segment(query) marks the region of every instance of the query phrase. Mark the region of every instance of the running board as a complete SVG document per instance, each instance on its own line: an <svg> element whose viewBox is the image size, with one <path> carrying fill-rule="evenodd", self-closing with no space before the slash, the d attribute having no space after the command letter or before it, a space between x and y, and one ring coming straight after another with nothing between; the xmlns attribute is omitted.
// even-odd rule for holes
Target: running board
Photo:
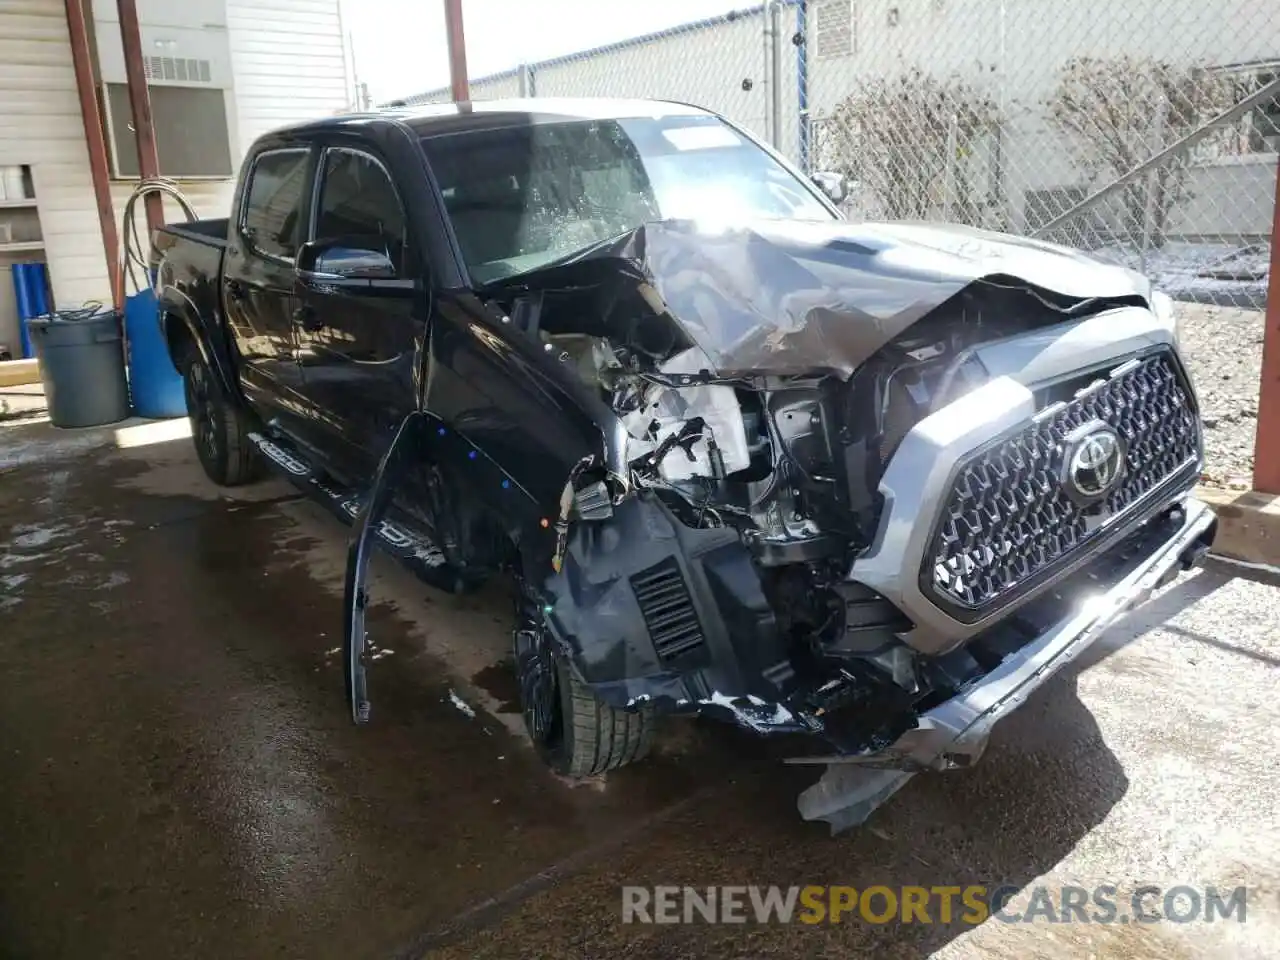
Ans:
<svg viewBox="0 0 1280 960"><path fill-rule="evenodd" d="M365 497L338 482L311 464L300 450L285 440L251 431L248 437L273 467L302 491L349 526L354 524L365 503ZM373 531L377 544L427 584L449 592L463 592L466 588L466 580L447 560L444 554L427 535L402 524L383 519L376 524Z"/></svg>

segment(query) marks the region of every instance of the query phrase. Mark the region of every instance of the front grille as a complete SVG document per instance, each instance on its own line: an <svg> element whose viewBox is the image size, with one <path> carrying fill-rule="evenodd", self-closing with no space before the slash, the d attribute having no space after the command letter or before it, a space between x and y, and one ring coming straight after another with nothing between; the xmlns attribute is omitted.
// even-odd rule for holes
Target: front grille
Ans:
<svg viewBox="0 0 1280 960"><path fill-rule="evenodd" d="M672 557L631 576L630 581L659 659L668 662L702 647L705 642L698 618L678 564Z"/></svg>
<svg viewBox="0 0 1280 960"><path fill-rule="evenodd" d="M921 572L922 587L962 619L973 620L1015 597L1070 561L1071 557L1135 510L1168 481L1191 474L1200 459L1199 426L1190 393L1169 352L1161 352L1127 363L1066 401L1051 406L1021 428L963 460L947 497ZM1105 422L1121 436L1127 449L1123 477L1099 502L1084 505L1069 497L1061 478L1068 434L1093 421Z"/></svg>

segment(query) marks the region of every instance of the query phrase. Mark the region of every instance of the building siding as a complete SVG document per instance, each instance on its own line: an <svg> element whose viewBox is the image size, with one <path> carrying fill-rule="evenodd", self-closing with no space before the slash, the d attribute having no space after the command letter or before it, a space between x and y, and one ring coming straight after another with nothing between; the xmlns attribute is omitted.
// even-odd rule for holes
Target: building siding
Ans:
<svg viewBox="0 0 1280 960"><path fill-rule="evenodd" d="M0 0L0 165L30 164L55 302L60 306L74 306L89 300L107 301L110 294L62 0ZM262 133L286 123L334 113L349 103L348 68L337 0L226 0L228 38L233 70L234 129L230 138L237 167L246 147ZM201 216L226 216L235 180L182 182L182 188ZM0 342L17 345L9 268L14 261L40 258L38 254L0 254ZM118 218L134 185L123 181L113 183L112 194ZM176 209L169 205L169 217L181 219Z"/></svg>

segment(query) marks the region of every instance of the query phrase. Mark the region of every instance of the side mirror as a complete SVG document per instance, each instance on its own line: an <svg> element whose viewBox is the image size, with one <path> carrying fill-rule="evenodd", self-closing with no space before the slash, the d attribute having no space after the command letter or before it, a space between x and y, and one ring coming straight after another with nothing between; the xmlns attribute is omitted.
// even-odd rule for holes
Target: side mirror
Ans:
<svg viewBox="0 0 1280 960"><path fill-rule="evenodd" d="M844 177L840 173L831 171L819 171L812 174L811 178L815 185L819 187L831 202L838 205L846 199L846 190Z"/></svg>
<svg viewBox="0 0 1280 960"><path fill-rule="evenodd" d="M367 240L354 238L335 241L316 241L304 243L299 249L296 262L296 269L300 277L310 280L330 281L345 280L392 280L397 278L396 268L386 253L369 247Z"/></svg>

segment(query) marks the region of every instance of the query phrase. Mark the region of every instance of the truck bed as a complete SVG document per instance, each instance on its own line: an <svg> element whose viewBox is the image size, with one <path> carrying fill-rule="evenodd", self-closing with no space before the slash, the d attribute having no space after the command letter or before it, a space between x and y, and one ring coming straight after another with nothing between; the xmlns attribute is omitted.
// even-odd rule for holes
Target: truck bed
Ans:
<svg viewBox="0 0 1280 960"><path fill-rule="evenodd" d="M162 227L157 231L167 233L202 244L220 247L226 247L229 224L229 218L215 218L211 219L203 219L180 224L169 224Z"/></svg>
<svg viewBox="0 0 1280 960"><path fill-rule="evenodd" d="M227 217L164 226L154 231L153 242L159 265L157 276L157 293L171 352L177 366L182 358L174 353L174 332L185 329L185 335L212 348L211 363L232 383L225 333L221 327L222 275L229 223Z"/></svg>

